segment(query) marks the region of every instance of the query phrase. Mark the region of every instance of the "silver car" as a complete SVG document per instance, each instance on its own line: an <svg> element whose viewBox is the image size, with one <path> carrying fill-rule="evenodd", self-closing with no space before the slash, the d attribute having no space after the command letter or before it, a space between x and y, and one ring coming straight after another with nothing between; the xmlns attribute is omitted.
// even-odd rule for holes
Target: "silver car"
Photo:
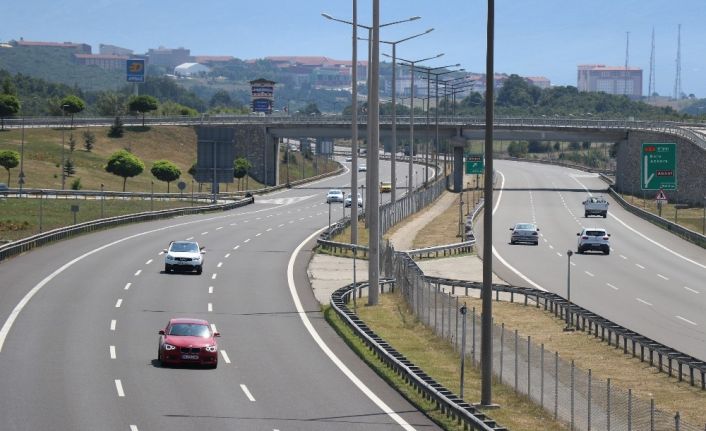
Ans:
<svg viewBox="0 0 706 431"><path fill-rule="evenodd" d="M338 189L331 189L328 193L326 198L326 202L327 204L336 203L343 203L344 199L344 195L342 191Z"/></svg>
<svg viewBox="0 0 706 431"><path fill-rule="evenodd" d="M610 254L610 243L609 245L610 234L606 232L606 230L602 228L583 228L581 232L577 233L578 238L577 245L577 252L582 255L584 252L593 250L602 252L607 255Z"/></svg>
<svg viewBox="0 0 706 431"><path fill-rule="evenodd" d="M539 234L538 233L540 229L534 224L530 223L517 223L514 227L510 228L511 233L510 244L523 243L530 243L534 245L538 245Z"/></svg>

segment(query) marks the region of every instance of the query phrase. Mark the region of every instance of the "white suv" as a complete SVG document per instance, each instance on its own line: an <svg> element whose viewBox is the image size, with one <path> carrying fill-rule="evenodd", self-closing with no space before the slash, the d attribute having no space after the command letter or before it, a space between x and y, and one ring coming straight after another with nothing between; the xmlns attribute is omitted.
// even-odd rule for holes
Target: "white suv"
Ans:
<svg viewBox="0 0 706 431"><path fill-rule="evenodd" d="M169 248L164 250L165 254L165 273L179 269L194 271L198 274L202 273L204 259L203 256L204 252L203 247L199 247L198 243L193 241L171 241Z"/></svg>
<svg viewBox="0 0 706 431"><path fill-rule="evenodd" d="M582 255L585 251L594 250L601 251L606 255L610 254L610 246L609 242L610 234L606 232L606 230L602 228L583 228L581 232L577 233L578 239L577 252Z"/></svg>

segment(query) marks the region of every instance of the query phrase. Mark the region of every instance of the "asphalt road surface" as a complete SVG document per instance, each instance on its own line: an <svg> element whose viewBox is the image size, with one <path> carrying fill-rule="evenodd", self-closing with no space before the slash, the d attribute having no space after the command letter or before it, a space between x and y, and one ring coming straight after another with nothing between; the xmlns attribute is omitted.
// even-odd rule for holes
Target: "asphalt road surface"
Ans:
<svg viewBox="0 0 706 431"><path fill-rule="evenodd" d="M351 183L349 173L307 186L257 198L255 204L237 210L130 225L78 237L38 249L0 264L0 388L0 414L2 431L111 430L142 431L165 430L437 430L437 426L417 411L361 362L325 323L309 287L305 270L316 233L327 225L329 208L324 201L327 188ZM171 317L205 318L223 335L219 340L219 365L217 369L161 368L156 361L158 332ZM195 239L206 249L203 275L164 273L162 249L176 239ZM381 179L389 178L389 163L382 162ZM342 205L332 207L333 221L341 217Z"/></svg>

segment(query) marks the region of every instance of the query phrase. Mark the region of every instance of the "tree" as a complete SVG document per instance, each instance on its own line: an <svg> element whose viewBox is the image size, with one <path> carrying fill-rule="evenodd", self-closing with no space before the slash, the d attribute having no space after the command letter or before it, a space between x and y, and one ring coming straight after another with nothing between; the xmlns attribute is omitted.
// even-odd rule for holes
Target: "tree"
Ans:
<svg viewBox="0 0 706 431"><path fill-rule="evenodd" d="M74 95L70 95L63 98L60 102L60 106L63 112L71 114L71 128L73 128L73 123L74 115L81 112L86 108L86 104L82 99Z"/></svg>
<svg viewBox="0 0 706 431"><path fill-rule="evenodd" d="M91 152L94 146L96 139L95 135L90 131L89 132L88 130L83 132L84 146L87 152Z"/></svg>
<svg viewBox="0 0 706 431"><path fill-rule="evenodd" d="M234 104L229 94L224 90L218 90L211 98L209 104L210 108L219 107L230 107Z"/></svg>
<svg viewBox="0 0 706 431"><path fill-rule="evenodd" d="M4 121L5 117L9 117L17 114L20 110L21 105L19 100L16 96L9 94L0 94L0 130L4 130Z"/></svg>
<svg viewBox="0 0 706 431"><path fill-rule="evenodd" d="M513 140L508 147L508 152L509 156L521 158L526 156L528 152L528 143L523 141L518 142Z"/></svg>
<svg viewBox="0 0 706 431"><path fill-rule="evenodd" d="M165 160L158 160L154 162L151 171L152 175L161 181L167 182L167 193L169 193L170 183L180 178L181 172L177 166L173 163L169 161Z"/></svg>
<svg viewBox="0 0 706 431"><path fill-rule="evenodd" d="M76 145L76 141L72 133L71 133L68 140L68 144L70 152L71 153L73 153L75 149Z"/></svg>
<svg viewBox="0 0 706 431"><path fill-rule="evenodd" d="M75 165L72 159L68 158L67 158L64 163L63 171L65 176L70 177L74 174L76 173Z"/></svg>
<svg viewBox="0 0 706 431"><path fill-rule="evenodd" d="M137 112L142 114L142 120L143 118L142 126L145 127L145 113L157 110L159 106L157 99L151 96L143 95L141 96L136 96L131 98L128 104L129 110L133 112Z"/></svg>
<svg viewBox="0 0 706 431"><path fill-rule="evenodd" d="M199 116L198 112L194 109L180 104L172 101L166 101L168 102L161 103L158 111L158 114L165 116Z"/></svg>
<svg viewBox="0 0 706 431"><path fill-rule="evenodd" d="M144 169L144 163L137 157L131 153L125 150L119 150L111 155L105 167L106 171L115 175L123 177L124 181L123 186L123 191L125 191L127 178L136 176L142 173Z"/></svg>
<svg viewBox="0 0 706 431"><path fill-rule="evenodd" d="M249 169L250 169L254 166L246 158L240 157L234 160L234 178L238 179L238 189L240 189L241 179L247 175Z"/></svg>
<svg viewBox="0 0 706 431"><path fill-rule="evenodd" d="M321 115L321 113L317 105L317 104L312 102L312 103L307 104L306 106L301 112L306 115Z"/></svg>
<svg viewBox="0 0 706 431"><path fill-rule="evenodd" d="M523 78L514 74L507 79L498 93L497 102L498 106L513 107L526 107L531 106L535 103L533 91L530 90L531 85Z"/></svg>
<svg viewBox="0 0 706 431"><path fill-rule="evenodd" d="M2 150L0 153L0 166L4 167L8 173L7 183L9 187L10 181L10 169L17 167L20 161L20 156L18 152L13 150Z"/></svg>
<svg viewBox="0 0 706 431"><path fill-rule="evenodd" d="M127 98L124 94L110 91L104 91L99 94L95 102L95 106L98 113L102 116L116 116L125 114L125 110Z"/></svg>
<svg viewBox="0 0 706 431"><path fill-rule="evenodd" d="M124 128L123 123L120 117L116 115L114 122L111 126L108 132L108 136L112 138L120 138L123 136L124 132Z"/></svg>

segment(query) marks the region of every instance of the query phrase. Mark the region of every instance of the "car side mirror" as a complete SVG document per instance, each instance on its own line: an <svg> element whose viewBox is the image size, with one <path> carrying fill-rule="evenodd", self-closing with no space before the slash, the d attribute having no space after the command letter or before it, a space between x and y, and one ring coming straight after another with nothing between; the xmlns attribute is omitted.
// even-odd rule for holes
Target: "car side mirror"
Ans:
<svg viewBox="0 0 706 431"><path fill-rule="evenodd" d="M509 228L510 231L513 231L515 229L513 228Z"/></svg>
<svg viewBox="0 0 706 431"><path fill-rule="evenodd" d="M213 336L215 337L219 337L221 336L220 332L214 332Z"/></svg>
<svg viewBox="0 0 706 431"><path fill-rule="evenodd" d="M169 251L167 249L163 249L163 252L166 253Z"/></svg>
<svg viewBox="0 0 706 431"><path fill-rule="evenodd" d="M165 331L163 330L159 330L158 333L160 335L165 335Z"/></svg>

